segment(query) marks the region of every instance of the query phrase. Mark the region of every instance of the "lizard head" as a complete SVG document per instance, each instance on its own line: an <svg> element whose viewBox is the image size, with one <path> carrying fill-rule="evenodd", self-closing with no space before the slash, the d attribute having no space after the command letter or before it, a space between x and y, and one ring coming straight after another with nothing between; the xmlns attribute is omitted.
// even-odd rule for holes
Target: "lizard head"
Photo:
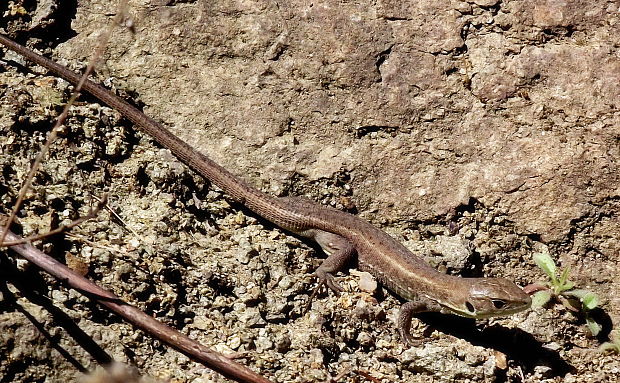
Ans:
<svg viewBox="0 0 620 383"><path fill-rule="evenodd" d="M504 278L462 278L466 283L464 298L460 304L450 307L456 314L468 317L477 318L484 318L508 315L525 310L531 306L531 297L514 283Z"/></svg>

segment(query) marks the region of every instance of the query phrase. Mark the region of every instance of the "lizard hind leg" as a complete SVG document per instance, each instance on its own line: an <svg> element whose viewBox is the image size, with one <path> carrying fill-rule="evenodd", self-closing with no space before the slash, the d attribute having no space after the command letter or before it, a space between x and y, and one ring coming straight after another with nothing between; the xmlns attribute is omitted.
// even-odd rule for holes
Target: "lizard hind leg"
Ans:
<svg viewBox="0 0 620 383"><path fill-rule="evenodd" d="M315 272L319 280L320 284L325 284L333 291L337 293L345 291L334 278L334 274L343 268L352 258L356 253L355 248L348 240L341 236L328 232L320 230L314 230L314 234L313 238L321 247L328 256Z"/></svg>

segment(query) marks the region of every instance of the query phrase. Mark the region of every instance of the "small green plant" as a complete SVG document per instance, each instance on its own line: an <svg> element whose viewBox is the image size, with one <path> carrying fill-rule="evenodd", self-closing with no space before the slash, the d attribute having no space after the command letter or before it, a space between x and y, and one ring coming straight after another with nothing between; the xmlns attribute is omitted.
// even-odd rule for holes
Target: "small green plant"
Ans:
<svg viewBox="0 0 620 383"><path fill-rule="evenodd" d="M599 350L603 352L608 351L610 351L617 354L620 354L620 333L617 331L613 331L610 338L610 341L604 342L599 348Z"/></svg>
<svg viewBox="0 0 620 383"><path fill-rule="evenodd" d="M574 289L575 285L569 278L570 270L568 267L559 271L553 260L545 250L544 252L534 254L533 258L535 262L545 273L549 277L549 281L544 285L536 285L535 290L539 290L532 296L532 308L541 307L545 305L552 299L556 299L570 311L583 313L588 327L591 333L595 336L599 334L601 330L601 325L593 320L590 314L592 310L598 307L600 300L598 296L594 293L583 289Z"/></svg>

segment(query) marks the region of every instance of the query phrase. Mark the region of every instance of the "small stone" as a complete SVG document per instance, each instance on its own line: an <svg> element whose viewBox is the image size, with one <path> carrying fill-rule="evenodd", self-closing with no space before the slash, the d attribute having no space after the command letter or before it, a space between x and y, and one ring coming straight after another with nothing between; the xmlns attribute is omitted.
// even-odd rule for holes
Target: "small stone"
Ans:
<svg viewBox="0 0 620 383"><path fill-rule="evenodd" d="M485 376L493 376L495 373L495 369L497 364L496 361L495 357L491 357L483 363L482 368Z"/></svg>
<svg viewBox="0 0 620 383"><path fill-rule="evenodd" d="M373 338L372 338L368 332L363 331L357 336L357 340L361 345L366 346L371 346L374 342Z"/></svg>
<svg viewBox="0 0 620 383"><path fill-rule="evenodd" d="M549 378L552 376L553 370L551 367L543 365L539 365L534 367L534 372L540 376L542 377Z"/></svg>
<svg viewBox="0 0 620 383"><path fill-rule="evenodd" d="M255 327L261 325L265 325L265 322L261 316L258 308L254 307L249 307L237 314L238 319L244 326L249 327Z"/></svg>
<svg viewBox="0 0 620 383"><path fill-rule="evenodd" d="M256 347L256 352L260 353L265 351L268 350L273 349L274 345L271 339L273 334L269 334L265 331L261 331L256 339L255 339L254 343Z"/></svg>
<svg viewBox="0 0 620 383"><path fill-rule="evenodd" d="M284 290L291 288L294 284L294 278L289 275L283 275L280 280L278 284L278 287ZM275 273L277 274L271 273L272 278L279 278L281 274L279 273Z"/></svg>
<svg viewBox="0 0 620 383"><path fill-rule="evenodd" d="M240 210L235 216L235 223L239 225L244 225L246 222L246 217Z"/></svg>
<svg viewBox="0 0 620 383"><path fill-rule="evenodd" d="M53 290L51 293L52 299L56 302L63 302L67 300L67 296L65 293L65 292L58 290Z"/></svg>
<svg viewBox="0 0 620 383"><path fill-rule="evenodd" d="M275 347L277 351L281 353L285 353L288 352L291 346L291 339L287 336L289 335L285 335L281 336L276 339Z"/></svg>
<svg viewBox="0 0 620 383"><path fill-rule="evenodd" d="M367 272L359 272L358 277L359 275L359 286L360 290L370 293L374 293L376 291L377 287L377 282L371 274Z"/></svg>
<svg viewBox="0 0 620 383"><path fill-rule="evenodd" d="M236 350L240 347L241 343L241 339L237 334L230 336L227 342L227 344L231 349Z"/></svg>

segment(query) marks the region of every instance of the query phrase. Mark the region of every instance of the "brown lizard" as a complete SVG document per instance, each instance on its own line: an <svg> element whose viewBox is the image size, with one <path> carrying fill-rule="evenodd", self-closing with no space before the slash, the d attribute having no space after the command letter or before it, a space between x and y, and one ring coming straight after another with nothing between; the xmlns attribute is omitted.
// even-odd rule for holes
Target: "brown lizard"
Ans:
<svg viewBox="0 0 620 383"><path fill-rule="evenodd" d="M290 197L275 197L264 193L228 171L175 135L163 126L107 89L90 81L86 81L82 88L118 111L162 146L168 149L184 163L219 187L226 193L257 214L278 226L296 234L315 240L328 255L316 272L320 284L324 284L336 292L342 291L342 287L334 279L334 273L343 268L350 259L357 256L359 268L372 274L385 286L406 300L401 309L398 320L398 327L404 341L411 345L416 343L410 334L410 323L414 314L426 311L449 313L472 318L483 318L512 314L529 308L531 303L529 295L511 281L501 278L465 278L443 274L434 269L389 235L365 221L353 215L300 198ZM37 64L44 67L73 84L78 83L80 76L63 66L36 53L0 34L0 43Z"/></svg>

